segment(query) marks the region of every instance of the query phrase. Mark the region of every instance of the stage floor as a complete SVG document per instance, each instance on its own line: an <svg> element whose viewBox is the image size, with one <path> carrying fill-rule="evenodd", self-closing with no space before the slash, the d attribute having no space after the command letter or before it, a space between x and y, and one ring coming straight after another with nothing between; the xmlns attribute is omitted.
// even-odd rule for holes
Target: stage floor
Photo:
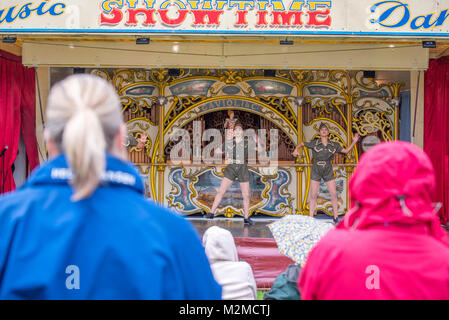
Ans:
<svg viewBox="0 0 449 320"><path fill-rule="evenodd" d="M267 219L255 218L251 219L256 223L253 226L244 225L242 218L221 218L219 217L212 220L201 218L188 218L199 234L202 237L205 232L209 227L216 226L223 228L230 231L235 238L273 238L273 237L267 225L277 220L275 219Z"/></svg>
<svg viewBox="0 0 449 320"><path fill-rule="evenodd" d="M245 238L266 238L272 239L273 237L268 227L269 224L274 222L281 218L251 218L256 223L252 226L244 225L243 218L238 217L234 218L228 218L218 217L212 220L201 217L193 217L191 218L187 218L195 228L201 237L208 228L212 226L217 226L229 230L234 237ZM331 220L332 218L321 214L316 216L317 219L326 219Z"/></svg>

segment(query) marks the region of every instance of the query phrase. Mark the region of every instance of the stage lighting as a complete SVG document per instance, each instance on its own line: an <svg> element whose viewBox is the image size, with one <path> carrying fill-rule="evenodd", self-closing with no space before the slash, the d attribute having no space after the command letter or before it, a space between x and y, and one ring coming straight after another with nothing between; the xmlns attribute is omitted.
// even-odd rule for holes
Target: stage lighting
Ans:
<svg viewBox="0 0 449 320"><path fill-rule="evenodd" d="M7 43L12 44L16 43L17 39L16 37L4 37L2 40L3 43Z"/></svg>
<svg viewBox="0 0 449 320"><path fill-rule="evenodd" d="M150 38L137 38L136 40L136 44L139 45L146 45L150 43Z"/></svg>
<svg viewBox="0 0 449 320"><path fill-rule="evenodd" d="M294 41L290 40L285 39L287 40L282 40L280 41L280 45L293 45L294 43Z"/></svg>
<svg viewBox="0 0 449 320"><path fill-rule="evenodd" d="M436 41L423 41L422 43L422 47L425 48L436 48Z"/></svg>

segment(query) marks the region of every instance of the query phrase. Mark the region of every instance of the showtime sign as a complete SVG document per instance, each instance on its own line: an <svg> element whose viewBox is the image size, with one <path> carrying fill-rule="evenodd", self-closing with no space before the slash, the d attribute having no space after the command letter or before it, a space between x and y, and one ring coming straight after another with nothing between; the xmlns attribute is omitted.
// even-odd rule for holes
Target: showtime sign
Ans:
<svg viewBox="0 0 449 320"><path fill-rule="evenodd" d="M449 38L449 0L409 0L405 1L391 0L213 0L44 0L37 1L20 0L0 0L0 33L81 33L104 34L110 33L135 34L209 34L226 35L273 35L347 36L352 37L363 36L410 37L438 37Z"/></svg>
<svg viewBox="0 0 449 320"><path fill-rule="evenodd" d="M245 27L251 24L257 27L327 27L331 26L332 19L331 15L332 1L314 1L294 0L286 7L286 1L274 0L241 1L229 0L202 1L194 0L185 0L163 1L156 8L156 1L143 0L113 1L103 1L101 8L102 10L100 21L102 26L115 26L123 23L128 27L140 25L147 27L155 26L159 23L168 27L178 27L187 24L194 27L206 26L210 27L223 25L225 20L232 21L231 25L235 27Z"/></svg>

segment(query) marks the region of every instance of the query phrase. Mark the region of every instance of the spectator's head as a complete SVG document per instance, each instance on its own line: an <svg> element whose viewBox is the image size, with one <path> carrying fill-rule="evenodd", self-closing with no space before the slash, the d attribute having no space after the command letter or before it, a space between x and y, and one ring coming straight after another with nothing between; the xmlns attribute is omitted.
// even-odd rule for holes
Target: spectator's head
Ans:
<svg viewBox="0 0 449 320"><path fill-rule="evenodd" d="M237 251L232 234L228 230L215 226L213 226L206 230L203 236L203 245L205 249L206 254L211 264L212 263L226 261L238 262L238 256Z"/></svg>
<svg viewBox="0 0 449 320"><path fill-rule="evenodd" d="M69 77L55 85L50 92L46 116L47 117L45 134L48 148L51 157L64 153L74 174L72 182L74 190L73 200L77 201L90 196L99 184L100 177L106 166L105 152L109 152L123 159L126 153L123 145L126 129L123 120L120 101L114 89L107 81L95 76L83 74L77 74Z"/></svg>
<svg viewBox="0 0 449 320"><path fill-rule="evenodd" d="M439 222L432 205L432 196L435 186L435 176L433 167L429 158L419 147L406 142L395 141L380 144L372 148L362 156L349 185L351 201L353 207L346 216L344 222L344 227L363 228L374 224L397 223L413 224L420 223L428 224L434 232L438 232L435 227L439 229Z"/></svg>

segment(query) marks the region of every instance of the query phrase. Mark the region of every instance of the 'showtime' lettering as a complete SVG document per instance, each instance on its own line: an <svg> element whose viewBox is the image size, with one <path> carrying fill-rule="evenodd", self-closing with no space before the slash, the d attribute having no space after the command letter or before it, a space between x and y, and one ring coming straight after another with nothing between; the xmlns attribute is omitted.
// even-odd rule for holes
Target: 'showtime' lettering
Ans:
<svg viewBox="0 0 449 320"><path fill-rule="evenodd" d="M332 1L326 0L293 0L287 9L282 0L206 0L202 1L196 0L164 0L156 8L154 0L106 0L102 2L101 25L115 26L123 22L128 26L135 26L139 23L137 17L142 17L142 26L153 26L159 21L166 26L173 27L179 26L185 22L190 13L193 18L192 26L199 26L203 25L214 26L220 25L220 19L226 9L237 8L235 26L243 27L248 25L247 17L249 10L255 11L257 19L256 26L260 27L269 26L282 26L286 27L313 26L329 27L331 23L331 13ZM175 17L170 17L168 10L170 6L176 10ZM267 11L270 6L272 11Z"/></svg>

